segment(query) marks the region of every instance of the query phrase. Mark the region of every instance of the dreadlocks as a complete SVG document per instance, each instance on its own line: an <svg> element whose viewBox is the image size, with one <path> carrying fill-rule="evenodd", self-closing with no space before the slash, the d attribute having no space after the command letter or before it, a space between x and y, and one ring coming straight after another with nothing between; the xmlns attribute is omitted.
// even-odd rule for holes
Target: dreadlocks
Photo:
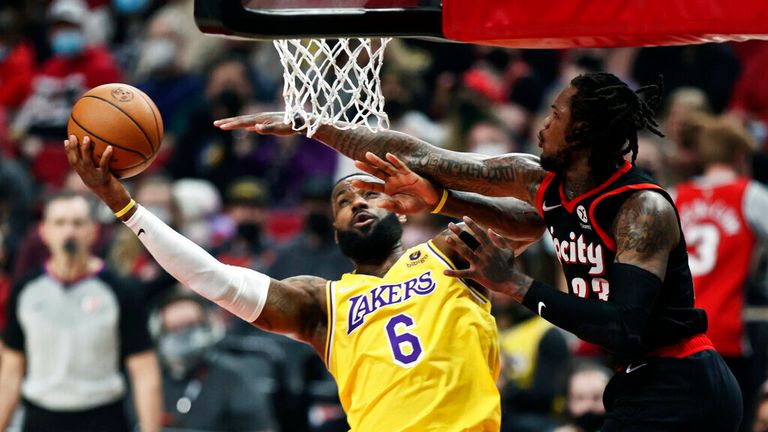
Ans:
<svg viewBox="0 0 768 432"><path fill-rule="evenodd" d="M571 100L571 123L582 122L579 126L572 130L567 139L578 142L580 146L592 148L589 163L596 177L607 177L622 163L624 155L632 153L631 161L634 165L638 150L638 130L646 129L657 136L663 136L654 117L654 111L659 104L662 87L661 77L658 84L645 86L634 91L612 73L588 73L575 77L570 84L577 89Z"/></svg>

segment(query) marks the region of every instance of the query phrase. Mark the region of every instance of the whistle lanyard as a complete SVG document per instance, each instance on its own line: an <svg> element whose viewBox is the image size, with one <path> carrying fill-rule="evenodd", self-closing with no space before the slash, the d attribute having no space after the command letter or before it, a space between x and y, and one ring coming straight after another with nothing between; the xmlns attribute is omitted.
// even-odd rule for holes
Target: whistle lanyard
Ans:
<svg viewBox="0 0 768 432"><path fill-rule="evenodd" d="M202 389L202 384L201 380L195 377L187 384L184 391L182 396L178 400L176 404L176 410L181 414L187 414L190 410L193 402L198 398L200 393Z"/></svg>

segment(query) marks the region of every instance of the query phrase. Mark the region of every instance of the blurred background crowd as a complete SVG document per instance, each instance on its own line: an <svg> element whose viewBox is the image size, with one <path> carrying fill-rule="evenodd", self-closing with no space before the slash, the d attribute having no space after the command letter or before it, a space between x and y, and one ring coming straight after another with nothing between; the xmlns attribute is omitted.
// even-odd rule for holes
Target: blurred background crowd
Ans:
<svg viewBox="0 0 768 432"><path fill-rule="evenodd" d="M278 279L307 273L334 280L353 268L334 244L328 200L333 181L353 170L351 162L320 144L301 136L280 138L219 130L212 125L213 119L282 108L282 68L272 43L223 40L202 35L193 22L192 0L2 0L0 16L0 330L4 325L11 286L42 266L50 254L37 229L46 198L63 191L87 192L77 176L70 172L62 147L69 111L81 93L101 84L124 81L141 89L154 100L162 114L166 134L159 157L145 173L126 182L138 202L224 262L256 269ZM574 76L587 71L611 71L636 88L664 77L665 100L657 112L664 138L641 135L637 164L670 189L705 172L700 130L716 123L744 146L722 143L743 150L731 161L738 174L766 183L768 176L768 42L752 42L654 48L519 50L397 39L388 47L381 79L392 129L409 133L441 147L492 155L510 152L538 152L535 137L554 97ZM157 350L162 372L164 404L163 424L166 430L291 431L347 431L332 379L310 347L260 331L188 295L149 257L133 234L92 196L87 194L99 232L92 251L131 284L149 318L147 325ZM603 411L601 395L610 374L597 350L543 321L506 298L496 297L493 303L503 349L501 388L505 431L597 431ZM745 361L746 430L768 431L768 391L760 385L766 378L768 335L764 310L768 297L762 236L758 233L748 277L743 284L743 350L733 355ZM547 237L528 250L517 263L534 276L552 284L563 285L551 242ZM448 219L427 215L411 218L404 230L405 247L425 241L444 228Z"/></svg>

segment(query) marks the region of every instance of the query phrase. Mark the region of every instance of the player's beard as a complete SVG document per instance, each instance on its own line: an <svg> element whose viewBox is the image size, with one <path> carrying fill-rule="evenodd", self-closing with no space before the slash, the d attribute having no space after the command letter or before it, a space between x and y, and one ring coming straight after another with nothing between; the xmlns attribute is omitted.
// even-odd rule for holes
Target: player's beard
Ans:
<svg viewBox="0 0 768 432"><path fill-rule="evenodd" d="M403 229L395 213L390 213L383 218L372 225L369 231L365 233L355 230L338 230L338 238L339 246L343 254L357 263L372 263L384 261L390 254L395 247L401 240Z"/></svg>
<svg viewBox="0 0 768 432"><path fill-rule="evenodd" d="M558 174L564 173L571 165L573 161L573 147L568 147L561 150L556 154L552 155L545 155L542 153L540 160L541 167L546 171Z"/></svg>

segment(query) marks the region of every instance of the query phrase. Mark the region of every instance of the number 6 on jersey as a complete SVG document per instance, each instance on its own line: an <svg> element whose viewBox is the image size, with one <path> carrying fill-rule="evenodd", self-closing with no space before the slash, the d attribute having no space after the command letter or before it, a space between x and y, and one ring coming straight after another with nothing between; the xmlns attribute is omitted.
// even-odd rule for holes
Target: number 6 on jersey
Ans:
<svg viewBox="0 0 768 432"><path fill-rule="evenodd" d="M419 338L415 334L407 332L397 333L398 329L410 330L415 327L413 318L405 314L400 314L393 317L386 323L385 328L392 352L395 363L403 367L411 367L418 361L423 351L421 345Z"/></svg>

